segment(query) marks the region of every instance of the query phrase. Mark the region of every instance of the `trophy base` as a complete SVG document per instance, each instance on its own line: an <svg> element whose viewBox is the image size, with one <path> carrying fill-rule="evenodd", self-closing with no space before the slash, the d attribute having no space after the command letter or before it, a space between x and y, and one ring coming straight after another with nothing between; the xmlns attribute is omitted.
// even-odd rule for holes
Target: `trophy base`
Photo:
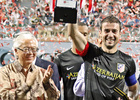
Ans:
<svg viewBox="0 0 140 100"><path fill-rule="evenodd" d="M68 8L60 7L56 7L54 10L54 22L58 22L71 23L76 23L77 17L77 12L76 8Z"/></svg>

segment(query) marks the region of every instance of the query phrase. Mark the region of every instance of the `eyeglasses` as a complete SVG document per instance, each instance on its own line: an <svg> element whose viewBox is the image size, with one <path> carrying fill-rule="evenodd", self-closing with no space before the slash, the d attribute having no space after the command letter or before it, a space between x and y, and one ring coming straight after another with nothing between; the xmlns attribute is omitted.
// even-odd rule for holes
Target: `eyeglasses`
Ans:
<svg viewBox="0 0 140 100"><path fill-rule="evenodd" d="M26 48L20 49L22 48L16 48L26 53L29 53L30 50L32 53L36 53L39 49L40 48Z"/></svg>

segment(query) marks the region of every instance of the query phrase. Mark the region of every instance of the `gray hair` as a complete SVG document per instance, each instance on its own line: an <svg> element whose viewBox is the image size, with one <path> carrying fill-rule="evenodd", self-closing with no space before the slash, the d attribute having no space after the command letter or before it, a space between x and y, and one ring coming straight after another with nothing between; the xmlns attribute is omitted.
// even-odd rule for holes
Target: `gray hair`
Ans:
<svg viewBox="0 0 140 100"><path fill-rule="evenodd" d="M19 32L16 36L17 36L13 41L13 49L15 49L19 47L20 47L23 42L24 39L34 39L36 42L37 47L38 46L38 42L36 38L33 34L28 31L21 31L23 32Z"/></svg>
<svg viewBox="0 0 140 100"><path fill-rule="evenodd" d="M13 45L12 50L13 48L15 58L18 59L18 56L16 54L14 49L16 49L22 45L24 39L32 39L36 41L36 45L38 48L38 42L36 38L33 34L28 31L24 31L20 32L17 34L15 39L13 39Z"/></svg>

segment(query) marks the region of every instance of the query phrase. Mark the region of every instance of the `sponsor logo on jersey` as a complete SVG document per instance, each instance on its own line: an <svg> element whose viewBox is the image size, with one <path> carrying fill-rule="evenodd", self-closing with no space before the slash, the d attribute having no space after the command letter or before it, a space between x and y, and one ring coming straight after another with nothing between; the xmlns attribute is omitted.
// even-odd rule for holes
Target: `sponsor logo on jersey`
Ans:
<svg viewBox="0 0 140 100"><path fill-rule="evenodd" d="M100 62L99 58L94 58L94 61Z"/></svg>
<svg viewBox="0 0 140 100"><path fill-rule="evenodd" d="M125 71L125 64L117 63L117 70L121 73Z"/></svg>
<svg viewBox="0 0 140 100"><path fill-rule="evenodd" d="M92 69L94 70L94 74L95 72L97 76L108 79L108 80L112 80L113 81L119 79L121 80L124 79L125 76L120 74L121 73L117 73L111 72L101 68L94 64L92 64ZM122 67L124 66L125 68L125 65L121 64L120 66L119 64L120 68L124 68ZM119 69L121 70L123 69Z"/></svg>
<svg viewBox="0 0 140 100"><path fill-rule="evenodd" d="M78 72L69 72L71 73L67 74L66 78L67 76L67 78L72 80L76 80L78 75Z"/></svg>
<svg viewBox="0 0 140 100"><path fill-rule="evenodd" d="M92 64L92 69L95 69L96 67L96 65Z"/></svg>
<svg viewBox="0 0 140 100"><path fill-rule="evenodd" d="M67 67L66 70L70 70L75 67L73 66L71 67Z"/></svg>

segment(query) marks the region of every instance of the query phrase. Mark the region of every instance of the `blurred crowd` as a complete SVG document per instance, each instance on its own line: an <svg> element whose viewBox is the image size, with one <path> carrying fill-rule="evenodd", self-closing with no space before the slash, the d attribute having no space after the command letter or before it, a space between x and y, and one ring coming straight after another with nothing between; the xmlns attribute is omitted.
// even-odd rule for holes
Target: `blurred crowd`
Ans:
<svg viewBox="0 0 140 100"><path fill-rule="evenodd" d="M58 40L56 41L61 41L62 38L65 41L69 40L65 36L65 31L64 31L67 25L64 23L57 23L53 21L54 15L53 17L54 13L50 8L50 1L48 0L30 0L28 1L32 3L30 7L22 6L20 5L25 1L23 0L1 0L0 3L0 36L3 38L13 38L16 33L23 30L29 30L33 32L35 36L36 35L40 33L45 30L45 31L47 35L47 31L51 31L51 37L47 39L51 41ZM111 14L118 17L122 22L123 29L122 30L123 35L122 36L122 41L139 41L140 39L140 34L139 30L140 22L140 1L136 0L131 0L133 1L132 3L127 1L123 0L123 2L118 0L98 0L94 0L93 7L92 5L92 9L89 13L88 10L88 6L89 6L88 2L86 3L85 3L84 7L80 9L79 7L80 3L80 0L78 2L78 18L79 20L88 24L89 28L91 28L91 33L96 33L96 34L92 34L91 39L92 42L93 37L97 35L99 26L100 24L100 20L106 16ZM54 30L58 30L55 33ZM56 27L51 27L49 26L54 26ZM94 25L94 29L93 31L93 27Z"/></svg>

